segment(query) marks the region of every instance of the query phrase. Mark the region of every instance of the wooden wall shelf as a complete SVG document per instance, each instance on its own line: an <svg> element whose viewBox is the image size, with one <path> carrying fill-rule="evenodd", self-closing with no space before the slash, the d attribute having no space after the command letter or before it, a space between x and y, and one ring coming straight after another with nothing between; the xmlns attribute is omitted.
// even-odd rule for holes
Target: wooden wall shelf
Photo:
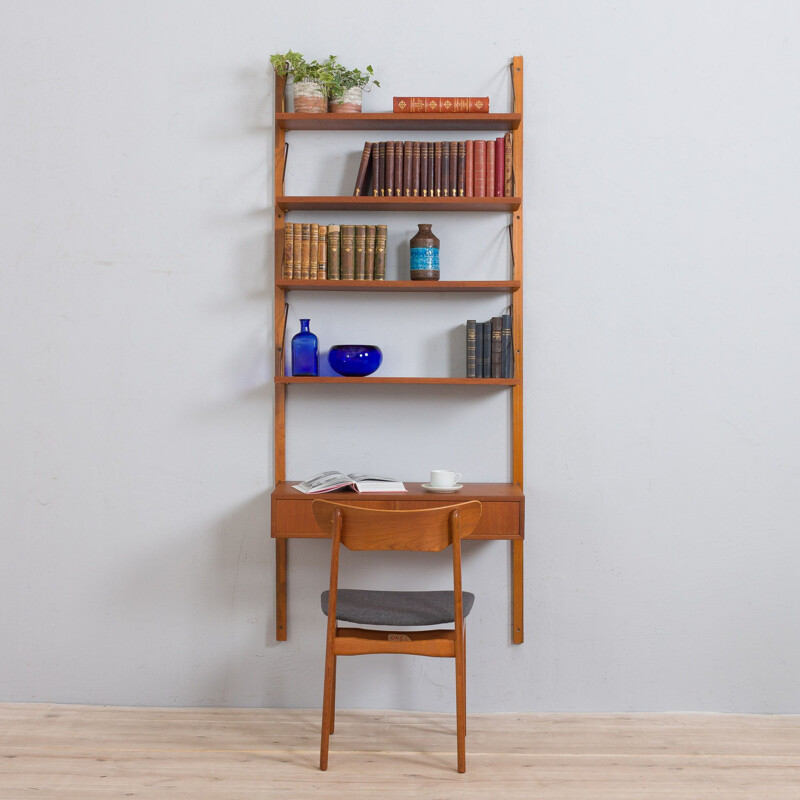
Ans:
<svg viewBox="0 0 800 800"><path fill-rule="evenodd" d="M405 197L347 196L280 196L275 199L276 206L286 211L297 210L386 211L390 212L411 211L442 212L510 212L517 211L521 204L521 197Z"/></svg>
<svg viewBox="0 0 800 800"><path fill-rule="evenodd" d="M359 390L370 385L488 387L508 394L510 410L510 483L466 485L460 495L433 495L423 492L419 484L406 484L409 492L401 498L346 493L347 502L386 508L417 508L475 497L484 504L479 538L509 540L511 555L511 641L523 642L523 552L525 500L523 490L523 204L523 59L518 55L509 63L513 100L510 114L401 114L387 113L335 114L286 113L284 100L285 78L275 77L273 218L274 230L274 456L276 488L272 491L272 535L275 539L276 637L280 642L288 638L287 546L290 538L323 537L310 516L311 496L299 494L286 481L286 418L288 398L294 393L290 385L357 385ZM420 293L475 292L507 294L503 301L511 306L515 378L417 377L296 377L284 375L284 341L290 335L285 329L287 293L294 292L397 292ZM510 281L411 281L301 280L284 278L284 235L288 216L303 211L351 212L354 220L359 212L482 213L507 213L511 244ZM323 134L340 131L424 131L429 139L444 131L476 132L456 137L460 139L488 139L489 132L511 133L513 197L432 197L310 196L287 195L285 181L288 132L317 131ZM323 390L319 396L330 410L337 399ZM406 391L411 399L419 399L420 392ZM304 297L295 297L298 306L302 307ZM346 469L357 469L358 465L344 465ZM403 432L413 437L413 428ZM344 140L338 135L331 143Z"/></svg>
<svg viewBox="0 0 800 800"><path fill-rule="evenodd" d="M275 116L277 129L286 130L439 130L445 131L518 130L522 120L522 115L518 113L500 114L455 114L443 113L403 114L381 113L341 114L336 113L320 114L307 114L278 112Z"/></svg>
<svg viewBox="0 0 800 800"><path fill-rule="evenodd" d="M364 280L325 280L277 279L276 286L285 290L325 291L400 292L437 292L508 293L518 291L521 287L521 281L386 281Z"/></svg>
<svg viewBox="0 0 800 800"><path fill-rule="evenodd" d="M275 376L275 384L335 384L339 383L352 384L420 384L436 385L515 386L520 385L520 379L501 379L434 377L361 377L327 376L304 377L298 376Z"/></svg>

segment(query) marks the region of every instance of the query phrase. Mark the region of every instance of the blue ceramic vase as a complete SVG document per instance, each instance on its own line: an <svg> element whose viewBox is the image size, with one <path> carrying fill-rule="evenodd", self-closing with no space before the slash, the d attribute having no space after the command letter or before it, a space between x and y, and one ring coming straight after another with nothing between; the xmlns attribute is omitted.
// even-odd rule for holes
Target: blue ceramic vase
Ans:
<svg viewBox="0 0 800 800"><path fill-rule="evenodd" d="M292 356L292 376L317 376L319 372L318 367L318 337L309 330L310 319L300 319L301 331L292 338L291 346Z"/></svg>

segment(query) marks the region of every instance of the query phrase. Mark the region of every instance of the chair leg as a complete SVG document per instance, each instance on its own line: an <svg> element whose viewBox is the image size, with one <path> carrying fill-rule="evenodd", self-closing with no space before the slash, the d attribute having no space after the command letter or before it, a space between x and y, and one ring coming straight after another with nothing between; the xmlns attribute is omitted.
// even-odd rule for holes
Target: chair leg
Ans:
<svg viewBox="0 0 800 800"><path fill-rule="evenodd" d="M457 725L457 743L458 773L464 773L466 769L465 748L466 724L466 680L465 657L464 649L457 647L455 656L456 666L456 703Z"/></svg>
<svg viewBox="0 0 800 800"><path fill-rule="evenodd" d="M336 697L336 684L337 662L337 656L333 655L333 667L332 671L333 673L330 697L329 701L330 703L330 717L329 732L331 735L334 733L335 723Z"/></svg>
<svg viewBox="0 0 800 800"><path fill-rule="evenodd" d="M329 737L333 727L333 694L334 690L336 657L333 651L332 641L326 649L326 656L324 686L322 710L322 717L320 755L320 770L327 770L328 763Z"/></svg>

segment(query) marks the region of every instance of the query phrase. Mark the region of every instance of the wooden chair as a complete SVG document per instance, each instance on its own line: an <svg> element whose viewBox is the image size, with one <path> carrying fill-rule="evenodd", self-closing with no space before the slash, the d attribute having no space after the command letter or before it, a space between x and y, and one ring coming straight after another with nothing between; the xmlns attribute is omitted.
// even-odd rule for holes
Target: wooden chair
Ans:
<svg viewBox="0 0 800 800"><path fill-rule="evenodd" d="M465 635L464 620L472 608L475 596L461 589L461 540L473 531L481 515L481 503L476 501L422 510L375 510L316 500L312 506L316 521L322 530L331 532L332 543L329 591L323 593L321 599L323 611L328 617L320 758L320 770L327 770L329 737L334 731L336 667L337 656L383 653L402 653L455 659L458 773L465 772L466 698ZM353 551L397 550L438 552L452 545L453 559L453 591L409 592L338 589L340 544ZM454 628L403 632L339 627L340 621L364 625L427 626L452 623Z"/></svg>

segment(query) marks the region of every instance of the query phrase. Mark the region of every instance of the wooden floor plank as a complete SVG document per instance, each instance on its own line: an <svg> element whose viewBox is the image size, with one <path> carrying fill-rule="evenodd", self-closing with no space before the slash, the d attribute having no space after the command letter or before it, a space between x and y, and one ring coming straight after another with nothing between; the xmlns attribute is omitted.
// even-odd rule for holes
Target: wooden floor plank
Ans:
<svg viewBox="0 0 800 800"><path fill-rule="evenodd" d="M345 711L338 714L327 774L317 770L320 711L245 709L152 709L0 703L0 797L99 800L123 798L226 798L364 798L432 800L486 798L554 800L624 800L628 798L796 800L800 794L800 716L665 714L480 714L469 716L466 775L455 773L455 715L399 712Z"/></svg>

